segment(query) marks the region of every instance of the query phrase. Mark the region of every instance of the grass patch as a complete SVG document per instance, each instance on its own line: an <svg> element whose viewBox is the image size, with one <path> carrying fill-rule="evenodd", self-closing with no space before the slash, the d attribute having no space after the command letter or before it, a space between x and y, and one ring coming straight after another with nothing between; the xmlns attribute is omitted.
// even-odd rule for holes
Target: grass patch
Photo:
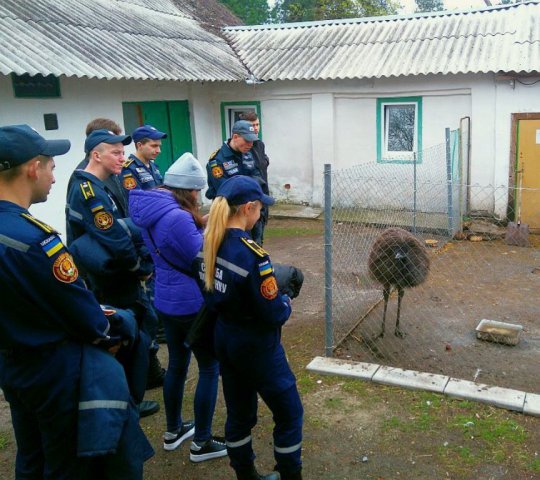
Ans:
<svg viewBox="0 0 540 480"><path fill-rule="evenodd" d="M301 236L318 235L323 232L323 227L321 224L313 222L313 226L306 226L302 225L298 226L278 227L272 227L272 226L265 228L264 233L265 239L272 238L294 237Z"/></svg>
<svg viewBox="0 0 540 480"><path fill-rule="evenodd" d="M0 433L0 450L2 450L6 448L10 443L9 434L4 433Z"/></svg>
<svg viewBox="0 0 540 480"><path fill-rule="evenodd" d="M415 444L423 446L415 453L421 454L433 454L433 446L436 445L434 459L450 473L459 478L464 474L464 467L481 469L482 465L490 464L501 465L509 464L523 471L540 472L540 458L536 452L531 452L527 445L530 434L520 422L521 418L495 408L473 402L449 400L443 396L427 392L414 392L400 396L399 407L401 412L384 420L382 440L385 449L398 438L419 439Z"/></svg>

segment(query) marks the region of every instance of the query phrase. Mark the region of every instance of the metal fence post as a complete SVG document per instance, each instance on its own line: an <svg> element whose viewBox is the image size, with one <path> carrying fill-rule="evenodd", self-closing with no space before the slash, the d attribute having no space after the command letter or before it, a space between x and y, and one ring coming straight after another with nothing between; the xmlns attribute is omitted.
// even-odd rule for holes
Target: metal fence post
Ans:
<svg viewBox="0 0 540 480"><path fill-rule="evenodd" d="M453 203L452 180L452 160L451 156L450 135L450 128L446 128L445 131L446 158L447 176L447 204L448 226L448 232L449 236L453 237Z"/></svg>
<svg viewBox="0 0 540 480"><path fill-rule="evenodd" d="M333 350L333 335L332 312L332 209L331 186L331 164L324 164L324 244L325 266L325 355L331 358Z"/></svg>
<svg viewBox="0 0 540 480"><path fill-rule="evenodd" d="M413 232L416 236L417 231L417 227L416 223L417 219L417 156L416 152L413 152Z"/></svg>

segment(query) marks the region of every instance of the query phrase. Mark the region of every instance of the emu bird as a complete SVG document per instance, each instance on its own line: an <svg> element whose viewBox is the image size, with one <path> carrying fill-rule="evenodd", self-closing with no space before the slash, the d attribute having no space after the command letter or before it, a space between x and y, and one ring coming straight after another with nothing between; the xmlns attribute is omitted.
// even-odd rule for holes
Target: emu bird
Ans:
<svg viewBox="0 0 540 480"><path fill-rule="evenodd" d="M382 330L378 337L384 336L385 330L385 321L389 297L392 287L398 288L398 295L397 319L394 332L396 336L403 338L404 334L399 327L401 301L404 294L404 289L420 285L426 280L430 266L430 260L426 248L417 238L407 231L400 228L388 228L374 242L370 251L368 261L369 272L373 279L379 282L383 288L384 306Z"/></svg>

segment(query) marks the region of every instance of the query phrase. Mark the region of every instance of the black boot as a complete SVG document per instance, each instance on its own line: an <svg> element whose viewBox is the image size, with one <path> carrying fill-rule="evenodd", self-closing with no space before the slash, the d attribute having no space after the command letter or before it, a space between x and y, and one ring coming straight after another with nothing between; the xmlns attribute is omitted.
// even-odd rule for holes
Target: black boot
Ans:
<svg viewBox="0 0 540 480"><path fill-rule="evenodd" d="M157 350L150 350L150 356L149 365L147 379L147 384L146 389L148 390L162 386L164 381L166 370L162 368L158 357L157 356Z"/></svg>
<svg viewBox="0 0 540 480"><path fill-rule="evenodd" d="M280 480L280 476L278 472L273 472L267 475L260 475L256 470L254 466L252 466L240 469L235 469L237 480Z"/></svg>
<svg viewBox="0 0 540 480"><path fill-rule="evenodd" d="M280 472L281 478L281 480L302 480L302 474L301 469L293 472L283 471Z"/></svg>
<svg viewBox="0 0 540 480"><path fill-rule="evenodd" d="M154 414L158 412L160 408L159 404L157 402L153 401L142 401L139 406L139 414L140 418L146 417Z"/></svg>

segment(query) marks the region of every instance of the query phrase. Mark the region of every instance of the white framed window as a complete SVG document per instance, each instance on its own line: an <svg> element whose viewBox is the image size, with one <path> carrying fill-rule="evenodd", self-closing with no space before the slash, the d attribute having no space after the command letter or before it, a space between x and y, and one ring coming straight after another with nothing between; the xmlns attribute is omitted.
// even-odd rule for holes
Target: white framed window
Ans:
<svg viewBox="0 0 540 480"><path fill-rule="evenodd" d="M241 114L254 111L261 120L260 106L260 102L256 101L251 102L247 101L242 102L221 102L222 136L224 141L231 137L231 130L234 123L239 120Z"/></svg>
<svg viewBox="0 0 540 480"><path fill-rule="evenodd" d="M414 161L416 153L416 160L420 161L420 156L422 140L422 97L399 97L397 98L381 98L377 100L377 162L387 162L408 163Z"/></svg>

